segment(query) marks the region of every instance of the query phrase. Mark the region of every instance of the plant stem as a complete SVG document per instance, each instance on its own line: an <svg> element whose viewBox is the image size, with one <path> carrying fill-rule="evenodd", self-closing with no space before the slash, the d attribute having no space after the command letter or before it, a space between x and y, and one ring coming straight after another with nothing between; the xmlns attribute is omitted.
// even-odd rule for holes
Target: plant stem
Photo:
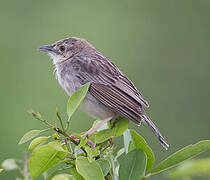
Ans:
<svg viewBox="0 0 210 180"><path fill-rule="evenodd" d="M73 139L67 134L65 130L62 131L60 128L54 126L44 119L43 119L39 113L36 113L32 110L28 113L32 114L33 117L38 120L45 124L49 127L51 128L58 133L61 134L77 146L79 145L79 142L78 142ZM87 157L87 153L84 148L81 147L81 148L84 152Z"/></svg>
<svg viewBox="0 0 210 180"><path fill-rule="evenodd" d="M59 120L63 131L65 131L64 127L60 114L58 110L58 108L56 108L56 113L57 117Z"/></svg>
<svg viewBox="0 0 210 180"><path fill-rule="evenodd" d="M48 127L53 128L54 128L54 126L44 119L43 119L39 113L36 113L32 110L28 112L36 119L42 122L48 126Z"/></svg>
<svg viewBox="0 0 210 180"><path fill-rule="evenodd" d="M142 180L144 180L150 177L151 175L151 173L148 174L143 177L142 176Z"/></svg>
<svg viewBox="0 0 210 180"><path fill-rule="evenodd" d="M65 132L68 130L70 123L71 118L69 117L67 121L66 128L65 127Z"/></svg>
<svg viewBox="0 0 210 180"><path fill-rule="evenodd" d="M44 132L52 129L53 128L49 128L41 130L41 132Z"/></svg>
<svg viewBox="0 0 210 180"><path fill-rule="evenodd" d="M114 159L112 155L110 158L112 167L113 176L113 180L119 180L118 173L117 175L116 168L114 163Z"/></svg>
<svg viewBox="0 0 210 180"><path fill-rule="evenodd" d="M52 128L57 132L63 135L64 136L73 143L77 146L79 145L79 142L78 142L73 139L64 131L63 131L60 129L56 127ZM80 148L84 151L84 152L87 157L87 153L83 147Z"/></svg>

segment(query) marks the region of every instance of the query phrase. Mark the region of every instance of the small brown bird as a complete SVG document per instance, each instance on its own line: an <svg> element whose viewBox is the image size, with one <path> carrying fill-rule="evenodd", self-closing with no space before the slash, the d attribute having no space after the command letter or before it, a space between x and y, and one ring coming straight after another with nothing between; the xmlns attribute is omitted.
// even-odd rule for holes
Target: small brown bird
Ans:
<svg viewBox="0 0 210 180"><path fill-rule="evenodd" d="M149 107L148 103L132 82L106 57L95 49L90 43L83 39L74 37L70 37L50 45L42 46L38 49L42 51L47 51L52 59L55 66L56 74L59 83L69 96L84 84L90 81L91 85L85 99L80 106L80 109L92 117L98 119L103 120L101 123L89 130L86 135L90 135L101 126L118 115L120 115L130 120L139 125L140 125L143 120L150 127L166 150L169 146L157 128L143 110L142 106Z"/></svg>

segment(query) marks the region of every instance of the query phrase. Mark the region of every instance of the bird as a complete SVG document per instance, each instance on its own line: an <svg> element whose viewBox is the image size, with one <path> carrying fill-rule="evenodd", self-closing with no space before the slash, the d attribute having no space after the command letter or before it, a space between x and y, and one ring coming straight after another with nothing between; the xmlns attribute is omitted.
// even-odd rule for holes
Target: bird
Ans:
<svg viewBox="0 0 210 180"><path fill-rule="evenodd" d="M101 126L117 116L121 116L130 120L139 126L143 121L149 126L160 142L163 147L167 150L169 145L161 134L156 126L146 114L143 107L149 108L149 104L145 99L141 92L137 89L132 81L128 79L112 61L101 53L92 45L83 38L70 37L60 40L52 44L42 46L37 50L47 52L51 59L55 67L56 77L61 87L64 89L69 97L83 85L89 82L90 84L88 91L85 98L78 108L88 115L94 118L103 121L88 131L87 135L91 135L93 133Z"/></svg>

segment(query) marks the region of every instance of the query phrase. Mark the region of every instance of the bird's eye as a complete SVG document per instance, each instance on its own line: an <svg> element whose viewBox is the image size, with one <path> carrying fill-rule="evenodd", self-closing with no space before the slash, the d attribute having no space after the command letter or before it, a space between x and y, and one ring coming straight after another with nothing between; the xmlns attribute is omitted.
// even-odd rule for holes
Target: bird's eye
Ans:
<svg viewBox="0 0 210 180"><path fill-rule="evenodd" d="M65 51L65 46L60 46L59 49L62 53L63 52Z"/></svg>

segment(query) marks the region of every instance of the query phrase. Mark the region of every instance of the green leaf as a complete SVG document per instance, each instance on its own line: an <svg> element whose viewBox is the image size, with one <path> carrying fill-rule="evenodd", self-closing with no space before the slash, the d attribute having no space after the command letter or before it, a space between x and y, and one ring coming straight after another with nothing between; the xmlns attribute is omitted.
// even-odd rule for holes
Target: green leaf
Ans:
<svg viewBox="0 0 210 180"><path fill-rule="evenodd" d="M115 119L108 122L109 127L113 130L112 131L114 137L118 137L122 135L128 128L129 122L129 120L123 117L120 116Z"/></svg>
<svg viewBox="0 0 210 180"><path fill-rule="evenodd" d="M53 177L56 177L57 179L56 175L62 171L64 170L61 169L57 169L50 174L48 174L46 178L43 179L46 180L52 180ZM79 179L73 179L75 178L71 176L72 179L75 180L81 180ZM66 178L65 175L64 178ZM61 174L59 174L59 175L60 175ZM58 175L58 177L59 177L59 176ZM61 175L61 177L62 177L62 176Z"/></svg>
<svg viewBox="0 0 210 180"><path fill-rule="evenodd" d="M111 169L111 164L110 163L107 159L101 158L96 161L100 166L102 170L104 176L106 176L109 172Z"/></svg>
<svg viewBox="0 0 210 180"><path fill-rule="evenodd" d="M108 123L109 127L108 129L104 129L100 131L96 132L89 137L91 140L97 144L101 143L107 140L111 137L116 137L121 136L124 132L128 128L129 120L126 119L122 117L118 117L117 119L112 120Z"/></svg>
<svg viewBox="0 0 210 180"><path fill-rule="evenodd" d="M145 151L145 153L147 157L147 166L146 171L147 171L153 167L155 158L154 155L153 151L151 149L147 144L143 137L141 137L138 133L133 130L130 130L131 138L132 138L131 147L133 147L132 143L132 141L136 149L141 149L144 153Z"/></svg>
<svg viewBox="0 0 210 180"><path fill-rule="evenodd" d="M130 141L129 144L128 148L128 152L132 151L132 150L136 149L136 147L134 143L134 141ZM153 164L154 164L154 163L153 162Z"/></svg>
<svg viewBox="0 0 210 180"><path fill-rule="evenodd" d="M125 153L125 148L121 148L117 153L116 157L115 155L115 160L117 160L121 155Z"/></svg>
<svg viewBox="0 0 210 180"><path fill-rule="evenodd" d="M28 132L21 138L21 139L18 144L22 144L27 142L40 134L41 131L39 130L32 130Z"/></svg>
<svg viewBox="0 0 210 180"><path fill-rule="evenodd" d="M67 105L67 114L70 118L77 109L84 99L88 91L90 84L90 82L87 83L79 88L77 91L75 91L69 99Z"/></svg>
<svg viewBox="0 0 210 180"><path fill-rule="evenodd" d="M159 163L150 173L151 175L159 173L173 167L186 160L196 156L197 155L210 149L210 140L204 140L192 145L190 145L176 152L170 156L166 159Z"/></svg>
<svg viewBox="0 0 210 180"><path fill-rule="evenodd" d="M0 173L4 171L4 169L0 168Z"/></svg>
<svg viewBox="0 0 210 180"><path fill-rule="evenodd" d="M39 137L38 137L33 140L30 144L28 148L28 149L32 151L33 150L41 144L45 142L49 137L43 136Z"/></svg>
<svg viewBox="0 0 210 180"><path fill-rule="evenodd" d="M123 133L124 145L125 153L127 154L129 151L129 145L132 140L130 133L130 130L128 129Z"/></svg>
<svg viewBox="0 0 210 180"><path fill-rule="evenodd" d="M82 138L80 140L80 144L79 142L78 148L80 148L86 145L87 141L87 137Z"/></svg>
<svg viewBox="0 0 210 180"><path fill-rule="evenodd" d="M18 166L15 159L7 159L3 161L1 165L2 168L7 171L14 170L18 169Z"/></svg>
<svg viewBox="0 0 210 180"><path fill-rule="evenodd" d="M50 180L76 180L72 175L66 174L59 174L55 176Z"/></svg>
<svg viewBox="0 0 210 180"><path fill-rule="evenodd" d="M45 180L51 180L52 178L53 177L61 171L59 169L52 172L53 173L48 174Z"/></svg>
<svg viewBox="0 0 210 180"><path fill-rule="evenodd" d="M93 149L91 147L87 146L85 146L85 151L86 151L88 156L88 160L91 162L94 160L96 159L94 157L98 156L100 154L99 147L97 147Z"/></svg>
<svg viewBox="0 0 210 180"><path fill-rule="evenodd" d="M99 165L96 161L91 162L90 163L86 157L78 157L76 160L76 168L79 174L81 174L85 180L104 180L103 174L102 170Z"/></svg>
<svg viewBox="0 0 210 180"><path fill-rule="evenodd" d="M95 143L97 144L102 143L106 141L111 137L113 136L113 130L111 129L105 129L100 131L99 131L92 134L89 138L91 140Z"/></svg>
<svg viewBox="0 0 210 180"><path fill-rule="evenodd" d="M63 152L67 149L64 147L62 147L60 143L56 141L49 143L40 147L34 151L33 151L31 156L29 160L29 171L33 179L34 178L38 176L42 173L46 171L54 166L58 164L63 161L61 159L65 157L67 154L67 152ZM61 148L53 148L55 147L54 144L57 143L57 146Z"/></svg>
<svg viewBox="0 0 210 180"><path fill-rule="evenodd" d="M122 180L139 180L145 175L146 165L147 161L145 153L141 150L140 149L136 149L128 153L120 158L119 163L120 163L119 174L119 179Z"/></svg>
<svg viewBox="0 0 210 180"><path fill-rule="evenodd" d="M169 170L168 177L170 178L174 178L181 179L185 177L194 176L200 176L202 173L202 176L206 176L210 175L210 158L206 158L208 159L201 159L193 160L189 160L183 163L176 168L170 171Z"/></svg>
<svg viewBox="0 0 210 180"><path fill-rule="evenodd" d="M70 169L70 173L73 175L76 180L84 180L84 179L77 171L75 167L71 167Z"/></svg>
<svg viewBox="0 0 210 180"><path fill-rule="evenodd" d="M61 146L61 145L58 141L54 141L47 144L56 150L56 151L61 152L68 152L66 148L64 147L66 146Z"/></svg>

